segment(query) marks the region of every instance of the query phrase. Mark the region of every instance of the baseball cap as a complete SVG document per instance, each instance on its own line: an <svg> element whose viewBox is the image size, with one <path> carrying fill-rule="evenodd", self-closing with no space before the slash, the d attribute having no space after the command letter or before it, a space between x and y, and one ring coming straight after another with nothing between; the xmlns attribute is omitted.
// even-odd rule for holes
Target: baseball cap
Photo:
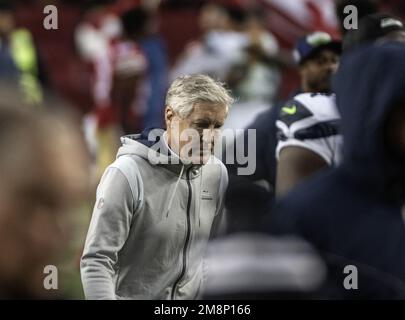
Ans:
<svg viewBox="0 0 405 320"><path fill-rule="evenodd" d="M298 40L293 53L294 59L297 64L301 64L305 61L315 56L316 54L325 49L329 49L337 53L337 54L341 54L341 41L333 40L331 36L325 32L317 31L310 34L305 37Z"/></svg>
<svg viewBox="0 0 405 320"><path fill-rule="evenodd" d="M365 16L359 21L358 29L354 29L348 32L345 37L343 41L343 47L345 51L350 50L359 45L368 43L369 42L373 42L386 35L394 31L405 31L404 23L399 19L391 15L382 13L378 13Z"/></svg>

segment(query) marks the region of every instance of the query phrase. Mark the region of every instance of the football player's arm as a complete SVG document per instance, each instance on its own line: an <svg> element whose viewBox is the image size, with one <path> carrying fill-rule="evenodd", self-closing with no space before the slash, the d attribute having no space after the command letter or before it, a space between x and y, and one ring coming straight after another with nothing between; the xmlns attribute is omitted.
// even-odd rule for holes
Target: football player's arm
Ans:
<svg viewBox="0 0 405 320"><path fill-rule="evenodd" d="M276 177L276 197L280 197L297 185L300 182L327 165L331 162L332 154L323 134L326 130L322 127L329 125L319 121L317 115L306 106L296 99L292 99L281 109L276 124L278 130L277 135L278 141L276 151L277 164Z"/></svg>
<svg viewBox="0 0 405 320"><path fill-rule="evenodd" d="M283 148L280 152L277 168L276 181L276 196L279 197L283 195L303 180L327 165L327 162L320 156L316 153L308 149L297 146L290 146Z"/></svg>

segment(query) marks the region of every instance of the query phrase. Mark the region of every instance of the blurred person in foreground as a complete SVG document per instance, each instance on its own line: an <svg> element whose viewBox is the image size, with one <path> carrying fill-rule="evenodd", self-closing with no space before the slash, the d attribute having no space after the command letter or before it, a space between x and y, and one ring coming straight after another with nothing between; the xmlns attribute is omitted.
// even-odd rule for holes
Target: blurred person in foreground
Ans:
<svg viewBox="0 0 405 320"><path fill-rule="evenodd" d="M4 99L11 97L10 93L13 88L6 88L2 84L0 106L0 279L0 299L35 299L64 298L67 293L60 287L56 290L45 290L44 285L44 267L51 264L58 268L70 249L67 245L70 239L71 225L71 216L88 194L87 156L83 140L78 133L80 128L72 124L67 115L47 114L40 110L32 110L23 102L16 99L19 93L15 91L12 99Z"/></svg>
<svg viewBox="0 0 405 320"><path fill-rule="evenodd" d="M252 122L257 115L273 107L277 96L281 78L280 73L280 69L286 65L286 59L281 55L278 42L275 36L266 29L266 15L258 9L252 9L245 12L246 17L243 26L242 33L246 40L242 45L242 51L239 59L233 61L227 73L225 82L228 84L232 92L237 99L225 123L224 128L240 129L244 128Z"/></svg>
<svg viewBox="0 0 405 320"><path fill-rule="evenodd" d="M227 191L227 195L233 193L232 201L227 200L227 215L229 222L228 234L210 241L207 252L206 265L206 279L204 283L202 299L307 299L322 298L322 287L326 278L327 269L325 264L314 248L308 243L296 236L278 236L262 234L260 221L269 214L268 195L261 186L254 184L240 184Z"/></svg>
<svg viewBox="0 0 405 320"><path fill-rule="evenodd" d="M344 139L343 154L343 162L339 167L319 174L294 189L279 204L277 214L269 224L271 231L300 235L321 251L330 268L331 280L328 294L332 298L405 299L405 235L403 207L405 199L405 143L404 139L405 117L405 44L393 42L375 45L358 49L345 56L336 77L334 86L341 115L341 126ZM344 286L344 267L350 265L357 267L358 280L355 285L356 290L346 290Z"/></svg>
<svg viewBox="0 0 405 320"><path fill-rule="evenodd" d="M398 42L405 42L405 27L403 21L393 15L382 13L378 13L365 16L359 21L359 28L352 30L346 34L343 43L343 47L346 53L358 47L372 42L381 43L393 41Z"/></svg>
<svg viewBox="0 0 405 320"><path fill-rule="evenodd" d="M223 124L233 100L223 85L204 75L192 75L178 78L171 84L166 97L165 119L167 130L148 130L136 135L122 137L122 146L117 153L117 160L106 169L97 190L97 196L81 262L82 281L87 299L194 299L199 296L203 278L203 258L209 237L217 232L222 218L223 200L228 178L225 166L212 155L218 130Z"/></svg>

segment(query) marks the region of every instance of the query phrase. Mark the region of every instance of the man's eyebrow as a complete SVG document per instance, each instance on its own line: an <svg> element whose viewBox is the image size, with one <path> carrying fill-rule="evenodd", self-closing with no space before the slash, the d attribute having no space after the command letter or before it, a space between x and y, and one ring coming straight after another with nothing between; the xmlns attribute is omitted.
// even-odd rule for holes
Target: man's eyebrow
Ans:
<svg viewBox="0 0 405 320"><path fill-rule="evenodd" d="M201 119L202 118L198 119L197 119L192 122L197 123L202 123L206 124L204 123L209 123L213 122L213 120L205 118Z"/></svg>
<svg viewBox="0 0 405 320"><path fill-rule="evenodd" d="M194 121L194 123L199 125L204 124L202 125L214 124L214 126L221 126L225 123L216 120L206 119L198 119Z"/></svg>

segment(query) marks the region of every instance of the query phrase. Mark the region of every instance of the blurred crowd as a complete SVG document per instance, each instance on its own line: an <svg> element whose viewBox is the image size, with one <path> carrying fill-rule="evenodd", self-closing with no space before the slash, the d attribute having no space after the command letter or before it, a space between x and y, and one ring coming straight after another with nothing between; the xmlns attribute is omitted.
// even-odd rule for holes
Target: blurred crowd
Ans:
<svg viewBox="0 0 405 320"><path fill-rule="evenodd" d="M401 210L404 201L405 51L404 5L402 1L355 0L301 1L256 0L180 1L171 0L51 1L59 10L59 30L42 30L43 1L0 1L0 298L82 298L81 289L54 292L43 289L44 265L57 265L69 255L73 281L78 281L79 260L85 234L73 230L78 222L87 228L96 186L104 170L114 159L122 136L164 126L165 95L169 84L181 74L206 74L225 83L236 100L229 112L224 129L256 129L256 171L250 176L238 176L238 164L228 164L229 184L226 196L227 222L226 234L212 242L208 251L208 279L205 298L405 298L405 220ZM343 8L350 4L357 5L359 17L359 30L345 30ZM345 290L343 268L351 264L358 268L360 290ZM247 131L236 137L247 151Z"/></svg>

